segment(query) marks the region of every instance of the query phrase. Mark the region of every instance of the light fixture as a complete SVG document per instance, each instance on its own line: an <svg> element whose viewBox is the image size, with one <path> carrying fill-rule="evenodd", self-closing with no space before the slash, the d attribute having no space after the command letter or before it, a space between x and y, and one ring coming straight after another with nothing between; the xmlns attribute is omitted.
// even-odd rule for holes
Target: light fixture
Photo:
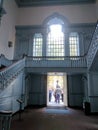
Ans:
<svg viewBox="0 0 98 130"><path fill-rule="evenodd" d="M13 42L12 41L8 41L8 47L12 47L13 46Z"/></svg>

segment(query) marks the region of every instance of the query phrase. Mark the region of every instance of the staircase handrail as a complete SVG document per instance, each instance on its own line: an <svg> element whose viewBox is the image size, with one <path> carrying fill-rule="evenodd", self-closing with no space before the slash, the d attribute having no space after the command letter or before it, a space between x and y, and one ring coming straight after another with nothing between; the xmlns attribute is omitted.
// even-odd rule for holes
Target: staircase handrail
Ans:
<svg viewBox="0 0 98 130"><path fill-rule="evenodd" d="M87 52L83 55L87 56L88 55L89 49L92 43L92 40L95 33L96 28L98 24L98 20L95 24L95 27L93 32L92 35L90 43L88 46Z"/></svg>
<svg viewBox="0 0 98 130"><path fill-rule="evenodd" d="M12 64L13 62L13 61L6 58L5 55L1 54L0 57L0 68L3 64L3 66L8 66Z"/></svg>
<svg viewBox="0 0 98 130"><path fill-rule="evenodd" d="M67 59L65 58L74 59L74 58L77 59L82 58L86 56L87 55L83 55L79 56L25 56L29 58L34 58L43 59L47 60L51 58L53 59L54 57L54 59L56 58L60 58L63 59L61 58Z"/></svg>
<svg viewBox="0 0 98 130"><path fill-rule="evenodd" d="M93 61L94 55L95 57L96 52L98 49L98 41L96 43L96 40L98 40L98 25L98 21L97 21L95 30L94 31L91 42L89 46L88 52L87 55L87 65L88 69L89 69ZM96 36L96 34L97 34L97 35Z"/></svg>
<svg viewBox="0 0 98 130"><path fill-rule="evenodd" d="M24 69L25 65L25 58L22 59L18 61L17 61L11 65L1 70L3 71L0 71L0 90L1 90L8 86L8 84L16 78L16 75L17 77L19 73Z"/></svg>

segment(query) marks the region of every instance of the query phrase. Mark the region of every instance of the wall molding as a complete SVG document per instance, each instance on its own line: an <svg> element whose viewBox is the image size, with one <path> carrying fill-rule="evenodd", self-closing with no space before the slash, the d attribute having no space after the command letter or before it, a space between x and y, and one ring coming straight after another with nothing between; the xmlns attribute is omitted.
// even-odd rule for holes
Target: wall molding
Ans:
<svg viewBox="0 0 98 130"><path fill-rule="evenodd" d="M37 6L49 6L62 5L67 5L80 4L90 4L91 2L91 4L96 2L96 0L52 0L54 1L48 0L42 0L44 1L38 0L33 0L35 1L31 0L33 1L29 0L15 0L19 8L20 7L29 7L34 6L32 7Z"/></svg>

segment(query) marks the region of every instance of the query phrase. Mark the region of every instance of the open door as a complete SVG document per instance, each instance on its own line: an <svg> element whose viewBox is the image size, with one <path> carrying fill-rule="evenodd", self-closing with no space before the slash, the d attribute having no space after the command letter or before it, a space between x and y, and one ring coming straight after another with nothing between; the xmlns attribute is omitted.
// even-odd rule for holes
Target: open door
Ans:
<svg viewBox="0 0 98 130"><path fill-rule="evenodd" d="M67 106L67 98L68 100L67 95L67 77L65 73L48 73L47 78L47 106Z"/></svg>

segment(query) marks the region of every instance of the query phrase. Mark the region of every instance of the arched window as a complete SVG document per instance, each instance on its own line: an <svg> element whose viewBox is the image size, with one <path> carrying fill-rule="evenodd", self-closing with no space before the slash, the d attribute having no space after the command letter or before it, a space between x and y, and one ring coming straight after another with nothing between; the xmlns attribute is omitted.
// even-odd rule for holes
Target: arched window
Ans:
<svg viewBox="0 0 98 130"><path fill-rule="evenodd" d="M69 39L69 46L70 56L79 56L80 55L79 50L79 37L78 33L74 32L72 32L71 34L70 32Z"/></svg>
<svg viewBox="0 0 98 130"><path fill-rule="evenodd" d="M52 56L50 57L54 56L52 57L57 57L59 58L55 58L58 60L61 55L63 57L65 53L64 46L64 38L63 27L63 23L64 25L63 21L62 21L59 19L57 18L55 18L51 20L48 22L48 28L47 43L46 48L47 48L46 52L47 56ZM62 59L61 57L60 59Z"/></svg>
<svg viewBox="0 0 98 130"><path fill-rule="evenodd" d="M42 56L42 49L43 41L43 37L41 33L37 33L34 35L33 44L33 56Z"/></svg>

